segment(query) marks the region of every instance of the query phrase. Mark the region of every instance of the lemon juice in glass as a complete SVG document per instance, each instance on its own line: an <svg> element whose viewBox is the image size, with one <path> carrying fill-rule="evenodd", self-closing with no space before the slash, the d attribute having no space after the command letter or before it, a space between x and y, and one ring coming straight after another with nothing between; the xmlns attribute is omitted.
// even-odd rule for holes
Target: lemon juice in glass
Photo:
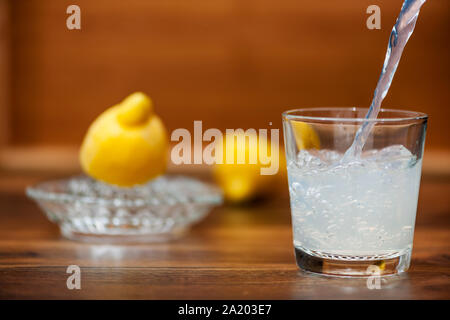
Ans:
<svg viewBox="0 0 450 320"><path fill-rule="evenodd" d="M378 118L372 120L373 132L367 140L361 156L347 161L343 161L344 154L351 144L360 125L364 122L367 109L349 108L293 109L283 114L294 244L297 263L302 269L313 272L337 275L367 275L367 268L372 265L380 266L380 274L391 274L403 272L409 267L412 247L427 118L426 114L396 110L381 110Z"/></svg>

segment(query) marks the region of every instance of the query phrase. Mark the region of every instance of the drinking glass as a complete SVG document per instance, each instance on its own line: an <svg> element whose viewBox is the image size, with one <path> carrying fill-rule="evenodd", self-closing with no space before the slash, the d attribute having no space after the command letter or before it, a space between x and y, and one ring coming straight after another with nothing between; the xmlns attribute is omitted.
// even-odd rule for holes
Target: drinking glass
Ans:
<svg viewBox="0 0 450 320"><path fill-rule="evenodd" d="M305 271L340 276L367 276L372 274L389 275L406 271L410 264L427 121L427 115L418 112L384 109L380 111L378 118L368 120L364 118L368 110L360 108L311 108L286 111L282 114L283 122L295 253L297 265ZM351 145L358 129L364 121L370 121L373 126L360 155L342 159L343 155Z"/></svg>

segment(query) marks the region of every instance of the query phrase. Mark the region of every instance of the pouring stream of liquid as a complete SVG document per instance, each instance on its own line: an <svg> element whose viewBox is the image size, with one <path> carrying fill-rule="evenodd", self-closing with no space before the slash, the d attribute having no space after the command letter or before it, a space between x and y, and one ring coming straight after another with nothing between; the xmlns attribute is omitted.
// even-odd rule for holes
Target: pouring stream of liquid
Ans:
<svg viewBox="0 0 450 320"><path fill-rule="evenodd" d="M404 48L407 42L414 30L421 6L427 1L425 0L405 0L399 15L391 33L384 63L381 74L376 87L371 105L365 119L373 119L377 118L383 100L387 94L391 84L399 62ZM343 157L341 161L349 161L351 158L360 157L365 143L374 125L374 121L364 121L358 130L352 144Z"/></svg>

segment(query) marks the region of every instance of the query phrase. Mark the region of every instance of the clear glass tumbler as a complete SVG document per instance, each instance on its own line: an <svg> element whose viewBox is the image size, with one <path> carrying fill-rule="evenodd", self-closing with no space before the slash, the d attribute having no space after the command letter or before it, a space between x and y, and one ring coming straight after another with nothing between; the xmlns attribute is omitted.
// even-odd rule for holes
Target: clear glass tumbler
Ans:
<svg viewBox="0 0 450 320"><path fill-rule="evenodd" d="M410 264L427 120L426 114L416 112L385 109L381 110L377 119L371 120L373 127L360 155L342 159L343 155L353 142L356 132L363 122L368 109L354 108L312 108L286 111L282 114L283 120L295 253L298 266L303 270L318 273L342 276L367 276L375 273L383 275L405 272Z"/></svg>

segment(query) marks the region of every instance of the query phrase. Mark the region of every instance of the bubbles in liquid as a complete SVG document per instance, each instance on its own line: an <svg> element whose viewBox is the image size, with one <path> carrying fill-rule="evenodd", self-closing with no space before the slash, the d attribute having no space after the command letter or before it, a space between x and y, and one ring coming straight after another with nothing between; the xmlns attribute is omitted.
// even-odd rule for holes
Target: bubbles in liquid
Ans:
<svg viewBox="0 0 450 320"><path fill-rule="evenodd" d="M420 179L421 165L405 146L395 145L379 150L374 150L364 153L361 157L350 162L341 163L342 154L328 150L302 151L298 153L297 160L289 163L288 170L294 237L294 245L304 250L332 254L363 256L376 253L381 256L388 256L403 252L411 247Z"/></svg>

